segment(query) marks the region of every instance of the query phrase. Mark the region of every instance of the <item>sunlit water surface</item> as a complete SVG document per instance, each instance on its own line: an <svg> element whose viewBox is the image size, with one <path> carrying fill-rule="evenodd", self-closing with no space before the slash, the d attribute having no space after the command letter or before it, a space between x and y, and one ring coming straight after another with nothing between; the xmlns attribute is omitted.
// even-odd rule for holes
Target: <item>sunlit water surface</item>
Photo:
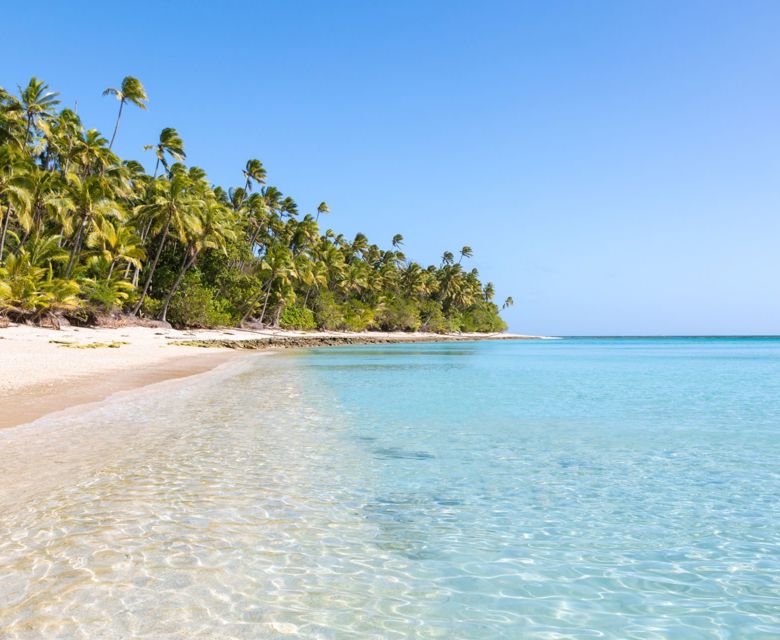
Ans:
<svg viewBox="0 0 780 640"><path fill-rule="evenodd" d="M16 461L29 459L65 482L24 489L28 498L14 502L14 489L0 492L0 638L780 638L780 339L574 339L555 341L345 347L250 358L188 383L129 397L86 413L0 432L0 456ZM0 470L3 485L15 486Z"/></svg>

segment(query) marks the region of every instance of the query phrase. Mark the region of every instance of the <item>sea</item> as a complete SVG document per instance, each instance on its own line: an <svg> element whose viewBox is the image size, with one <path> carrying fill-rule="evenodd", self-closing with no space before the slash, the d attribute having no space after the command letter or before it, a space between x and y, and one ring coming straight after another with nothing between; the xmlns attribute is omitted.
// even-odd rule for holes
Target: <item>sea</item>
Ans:
<svg viewBox="0 0 780 640"><path fill-rule="evenodd" d="M203 375L118 396L98 405L0 432L0 638L239 638L780 639L780 338L693 338L584 338L330 347L248 356ZM22 487L4 471L2 461L29 462Z"/></svg>

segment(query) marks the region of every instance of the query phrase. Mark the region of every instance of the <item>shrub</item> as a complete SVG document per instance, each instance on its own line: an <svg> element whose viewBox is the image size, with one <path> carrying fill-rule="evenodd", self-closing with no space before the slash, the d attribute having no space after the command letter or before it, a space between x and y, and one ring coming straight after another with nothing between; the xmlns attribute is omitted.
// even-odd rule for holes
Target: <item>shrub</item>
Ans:
<svg viewBox="0 0 780 640"><path fill-rule="evenodd" d="M141 313L140 315L146 318L156 318L161 314L162 310L163 301L147 295L144 299L141 309Z"/></svg>
<svg viewBox="0 0 780 640"><path fill-rule="evenodd" d="M499 317L497 305L489 302L481 302L470 306L461 314L461 330L465 332L499 332L504 331L507 327L506 323Z"/></svg>
<svg viewBox="0 0 780 640"><path fill-rule="evenodd" d="M202 284L200 275L196 270L187 274L179 289L174 295L171 301L167 316L172 325L183 327L213 327L233 325L238 321L230 312L226 301L217 297L212 289Z"/></svg>
<svg viewBox="0 0 780 640"><path fill-rule="evenodd" d="M374 312L369 305L356 300L352 300L342 306L343 316L342 328L348 331L359 332L365 331L371 326L374 321Z"/></svg>
<svg viewBox="0 0 780 640"><path fill-rule="evenodd" d="M344 316L340 305L336 302L332 293L328 292L323 292L319 297L317 301L315 315L316 323L319 328L327 330L338 330L343 326Z"/></svg>
<svg viewBox="0 0 780 640"><path fill-rule="evenodd" d="M460 330L460 317L448 317L444 316L440 303L435 300L423 300L419 306L421 323L420 330L436 333L452 333Z"/></svg>
<svg viewBox="0 0 780 640"><path fill-rule="evenodd" d="M286 305L283 309L279 321L279 325L284 329L307 330L313 329L317 326L313 312L309 309L300 305L295 304L291 305Z"/></svg>
<svg viewBox="0 0 780 640"><path fill-rule="evenodd" d="M47 315L75 310L80 306L81 302L78 298L79 286L75 280L54 277L51 265L47 268L36 265L29 253L23 251L18 255L11 255L6 258L5 268L0 268L0 281L4 282L0 290L0 311L15 319L31 319L37 321Z"/></svg>
<svg viewBox="0 0 780 640"><path fill-rule="evenodd" d="M85 299L87 303L87 307L96 311L110 313L119 309L126 303L133 288L130 282L114 278L110 280L91 278L85 278L80 282L82 295Z"/></svg>
<svg viewBox="0 0 780 640"><path fill-rule="evenodd" d="M412 301L402 298L394 298L384 303L381 308L375 319L375 324L381 329L387 331L415 331L419 329L421 324L419 311L416 305Z"/></svg>

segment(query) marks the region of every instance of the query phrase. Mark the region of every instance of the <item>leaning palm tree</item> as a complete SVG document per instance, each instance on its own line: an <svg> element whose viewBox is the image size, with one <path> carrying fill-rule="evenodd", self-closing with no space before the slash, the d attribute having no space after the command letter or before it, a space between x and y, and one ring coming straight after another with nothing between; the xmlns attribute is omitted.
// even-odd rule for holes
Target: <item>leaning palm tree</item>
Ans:
<svg viewBox="0 0 780 640"><path fill-rule="evenodd" d="M513 298L510 296L508 297L507 297L502 306L502 309L506 309L510 307L514 306L514 302Z"/></svg>
<svg viewBox="0 0 780 640"><path fill-rule="evenodd" d="M247 161L243 174L246 180L244 190L246 192L252 191L252 183L265 184L266 175L266 171L262 164L262 162L256 159L252 159Z"/></svg>
<svg viewBox="0 0 780 640"><path fill-rule="evenodd" d="M326 214L330 213L330 209L325 201L321 202L317 209L317 214L315 220L317 223L319 218L320 214Z"/></svg>
<svg viewBox="0 0 780 640"><path fill-rule="evenodd" d="M170 179L164 179L157 182L149 202L136 208L136 214L142 217L147 217L160 224L160 231L157 237L157 250L149 267L149 271L140 297L133 310L134 315L138 314L148 293L164 246L168 238L169 231L174 230L179 237L185 236L187 228L196 228L195 212L202 203L192 195L190 176L183 172L173 172Z"/></svg>
<svg viewBox="0 0 780 640"><path fill-rule="evenodd" d="M463 246L460 251L460 257L458 263L459 264L460 264L463 258L471 258L473 255L473 250L468 246Z"/></svg>
<svg viewBox="0 0 780 640"><path fill-rule="evenodd" d="M109 149L112 148L118 129L124 105L127 102L135 105L141 109L146 109L147 94L142 84L138 79L131 76L126 76L122 81L120 89L109 87L103 91L103 96L110 95L114 95L120 102L119 109L114 129L111 140L109 144Z"/></svg>
<svg viewBox="0 0 780 640"><path fill-rule="evenodd" d="M187 272L195 266L201 253L205 249L216 249L227 255L227 247L230 242L234 242L237 236L231 224L230 210L219 203L212 193L210 198L203 202L198 217L191 220L189 225L183 231L183 235L186 239L183 261L173 284L167 293L159 319L163 321L167 321L167 314L174 295L179 288Z"/></svg>
<svg viewBox="0 0 780 640"><path fill-rule="evenodd" d="M165 169L170 173L170 168L166 159L166 155L180 161L184 160L186 156L184 149L184 144L176 129L168 127L162 130L160 134L158 143L155 145L145 145L144 150L154 150L157 159L153 176L156 177L159 169L159 165L162 163Z"/></svg>

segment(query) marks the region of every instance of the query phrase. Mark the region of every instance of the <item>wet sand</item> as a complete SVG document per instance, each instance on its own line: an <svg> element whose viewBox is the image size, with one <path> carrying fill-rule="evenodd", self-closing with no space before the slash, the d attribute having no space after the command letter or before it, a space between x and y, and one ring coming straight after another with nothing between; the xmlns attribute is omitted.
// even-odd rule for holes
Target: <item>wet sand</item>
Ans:
<svg viewBox="0 0 780 640"><path fill-rule="evenodd" d="M110 328L86 328L68 327L58 330L20 325L0 328L0 429L27 423L66 408L102 400L117 392L138 388L165 380L185 377L208 371L251 350L355 344L531 338L512 334L464 334L442 335L422 333L378 332L361 333L284 331L268 329L182 330L129 326Z"/></svg>

